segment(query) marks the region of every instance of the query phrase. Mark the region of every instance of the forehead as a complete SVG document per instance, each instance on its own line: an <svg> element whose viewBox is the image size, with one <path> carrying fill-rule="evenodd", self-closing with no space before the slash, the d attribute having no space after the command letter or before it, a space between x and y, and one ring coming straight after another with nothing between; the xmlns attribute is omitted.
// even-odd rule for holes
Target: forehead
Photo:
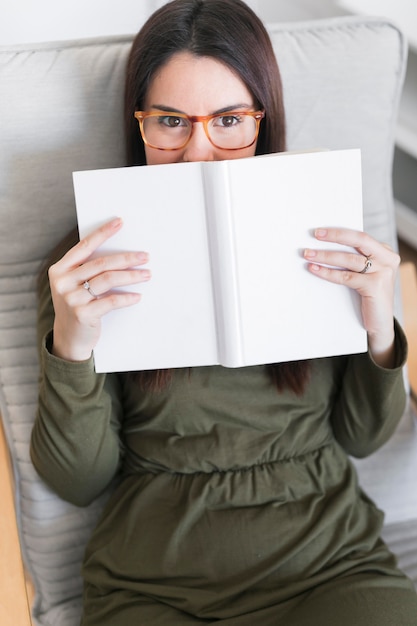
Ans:
<svg viewBox="0 0 417 626"><path fill-rule="evenodd" d="M253 98L248 88L239 76L225 64L211 57L197 56L187 52L180 52L173 55L156 73L151 82L147 93L145 105L149 108L161 106L195 115L205 115L227 107L236 105L249 107L253 106Z"/></svg>

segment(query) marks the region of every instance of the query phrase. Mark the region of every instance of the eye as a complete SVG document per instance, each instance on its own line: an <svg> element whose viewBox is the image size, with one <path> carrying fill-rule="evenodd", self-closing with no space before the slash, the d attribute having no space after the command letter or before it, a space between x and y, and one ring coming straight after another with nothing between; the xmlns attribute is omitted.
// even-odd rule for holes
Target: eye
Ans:
<svg viewBox="0 0 417 626"><path fill-rule="evenodd" d="M227 115L222 115L215 118L214 124L221 127L228 128L232 127L238 124L242 121L242 116L240 115L234 114L231 114Z"/></svg>
<svg viewBox="0 0 417 626"><path fill-rule="evenodd" d="M167 115L163 116L158 116L158 123L162 126L164 126L170 128L176 128L187 125L187 120L178 116Z"/></svg>

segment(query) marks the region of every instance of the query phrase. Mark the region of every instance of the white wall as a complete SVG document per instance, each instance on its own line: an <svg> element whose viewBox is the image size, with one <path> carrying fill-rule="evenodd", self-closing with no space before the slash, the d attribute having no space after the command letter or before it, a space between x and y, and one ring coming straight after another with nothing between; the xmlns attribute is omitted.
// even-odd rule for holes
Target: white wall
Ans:
<svg viewBox="0 0 417 626"><path fill-rule="evenodd" d="M106 35L131 34L136 33L151 12L168 1L165 0L1 0L0 23L0 44L26 43ZM384 14L393 19L409 34L412 23L412 36L416 38L416 24L417 7L416 0L245 0L265 22L287 21L326 17L348 13L346 6L355 11Z"/></svg>
<svg viewBox="0 0 417 626"><path fill-rule="evenodd" d="M36 42L115 34L135 33L157 3L157 0L100 0L3 0L0 21L0 44Z"/></svg>
<svg viewBox="0 0 417 626"><path fill-rule="evenodd" d="M136 32L151 12L156 8L164 4L167 0L3 0L0 15L0 44L28 43L114 34L131 34ZM336 0L248 0L246 1L265 21L301 19L317 16L323 16L335 13Z"/></svg>

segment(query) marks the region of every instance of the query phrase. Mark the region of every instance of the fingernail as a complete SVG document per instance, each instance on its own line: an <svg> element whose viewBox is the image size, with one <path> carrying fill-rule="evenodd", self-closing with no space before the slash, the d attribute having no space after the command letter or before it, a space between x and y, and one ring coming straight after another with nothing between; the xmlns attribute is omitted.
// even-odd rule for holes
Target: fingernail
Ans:
<svg viewBox="0 0 417 626"><path fill-rule="evenodd" d="M325 229L317 229L315 232L315 236L319 238L322 238L327 236L327 232L329 232Z"/></svg>
<svg viewBox="0 0 417 626"><path fill-rule="evenodd" d="M150 280L151 276L151 272L148 270L142 270L141 273L141 277L143 281L145 281Z"/></svg>
<svg viewBox="0 0 417 626"><path fill-rule="evenodd" d="M316 251L311 249L305 249L304 254L304 256L308 258L312 258L316 256Z"/></svg>

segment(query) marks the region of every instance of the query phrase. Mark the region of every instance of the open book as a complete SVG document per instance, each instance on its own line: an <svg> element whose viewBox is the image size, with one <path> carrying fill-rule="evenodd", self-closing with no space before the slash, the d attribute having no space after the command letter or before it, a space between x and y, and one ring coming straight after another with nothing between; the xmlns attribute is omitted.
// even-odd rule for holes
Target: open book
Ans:
<svg viewBox="0 0 417 626"><path fill-rule="evenodd" d="M94 352L96 371L103 372L169 368L218 364L235 367L362 352L367 350L366 333L362 324L358 295L346 287L326 282L309 273L302 253L305 247L335 247L318 241L313 236L314 228L326 226L341 226L362 230L362 199L360 150L346 150L285 153L226 161L185 163L75 172L73 176L80 235L84 236L116 215L124 219L124 227L100 249L100 254L123 250L141 250L149 252L152 280L128 289L142 292L142 301L132 307L112 312L103 318L102 335Z"/></svg>

